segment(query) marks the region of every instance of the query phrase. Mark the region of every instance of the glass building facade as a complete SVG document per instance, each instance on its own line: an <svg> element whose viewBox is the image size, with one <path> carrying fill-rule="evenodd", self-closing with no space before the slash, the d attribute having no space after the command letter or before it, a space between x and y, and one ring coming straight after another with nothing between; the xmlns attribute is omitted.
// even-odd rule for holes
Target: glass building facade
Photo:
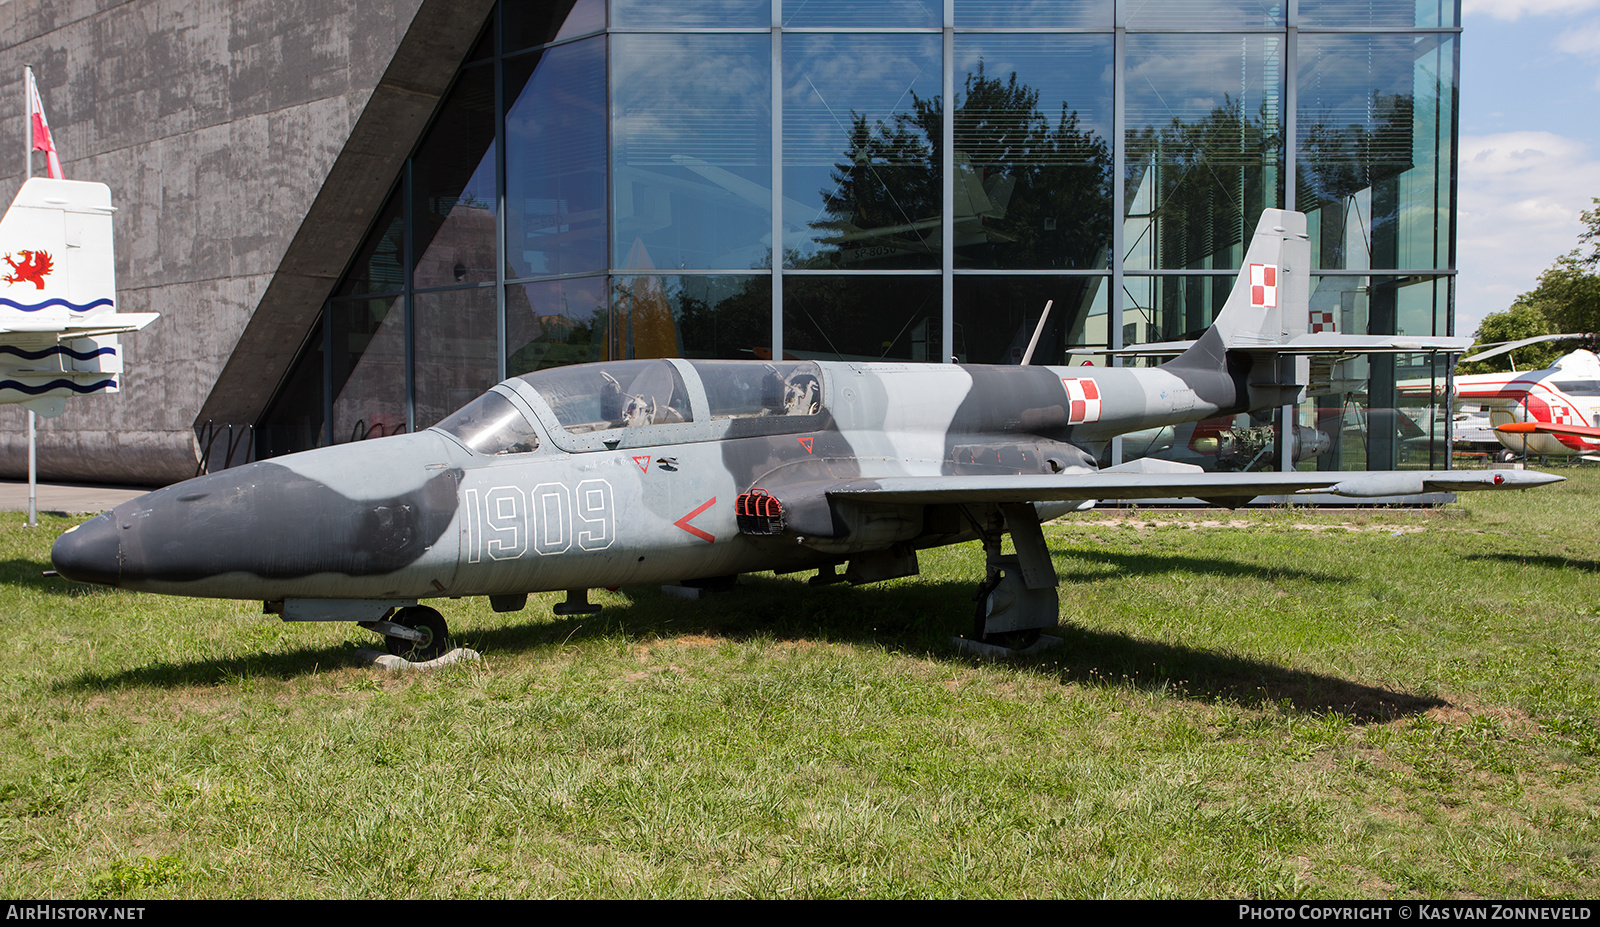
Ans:
<svg viewBox="0 0 1600 927"><path fill-rule="evenodd" d="M1197 335L1226 297L1261 209L1280 206L1308 213L1314 262L1311 328L1362 334L1452 335L1459 0L556 0L499 3L256 430L258 457L427 427L508 375L593 360L659 356L1016 363L1051 301L1034 364L1154 363L1111 357L1112 349ZM1112 451L1121 460L1151 454L1222 467L1446 467L1443 357L1371 355L1314 362L1301 408L1125 438ZM1299 442L1283 441L1288 418L1301 425Z"/></svg>

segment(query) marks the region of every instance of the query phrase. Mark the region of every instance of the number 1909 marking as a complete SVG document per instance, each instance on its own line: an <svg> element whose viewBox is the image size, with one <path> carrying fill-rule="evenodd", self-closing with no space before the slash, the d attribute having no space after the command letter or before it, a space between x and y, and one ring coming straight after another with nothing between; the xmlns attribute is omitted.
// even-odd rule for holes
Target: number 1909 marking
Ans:
<svg viewBox="0 0 1600 927"><path fill-rule="evenodd" d="M497 486L482 492L475 488L464 490L468 563L479 563L486 553L490 560L511 560L525 555L530 547L541 556L565 553L575 544L584 552L608 549L615 539L615 519L612 486L604 479L590 479L571 487L561 482L541 483L526 491L516 486Z"/></svg>

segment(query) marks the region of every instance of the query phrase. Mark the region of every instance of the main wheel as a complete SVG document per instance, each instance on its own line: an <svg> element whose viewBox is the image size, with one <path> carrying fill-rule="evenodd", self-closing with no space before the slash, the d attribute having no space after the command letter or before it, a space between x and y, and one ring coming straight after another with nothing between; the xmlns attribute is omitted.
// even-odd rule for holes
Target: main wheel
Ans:
<svg viewBox="0 0 1600 927"><path fill-rule="evenodd" d="M391 654L416 662L423 662L434 659L445 652L448 638L448 629L445 619L437 610L426 606L411 606L400 609L390 620L394 623L418 631L424 636L422 640L414 641L392 636L385 638L386 647Z"/></svg>

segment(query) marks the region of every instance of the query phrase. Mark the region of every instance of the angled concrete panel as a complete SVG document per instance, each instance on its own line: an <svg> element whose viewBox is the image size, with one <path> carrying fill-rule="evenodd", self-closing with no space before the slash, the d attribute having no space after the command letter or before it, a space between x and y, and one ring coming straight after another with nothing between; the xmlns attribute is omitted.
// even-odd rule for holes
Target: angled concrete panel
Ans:
<svg viewBox="0 0 1600 927"><path fill-rule="evenodd" d="M50 3L0 3L0 101L22 101L22 65L33 65L68 177L108 183L119 211L114 221L121 310L162 312L157 324L123 340L129 363L122 393L74 400L62 416L40 422L39 461L44 478L159 484L193 475L198 455L194 426L216 416L254 420L306 333L334 277L341 271L492 7L491 0L403 0L380 4L341 0L57 0ZM0 147L0 202L9 202L23 179L24 120L21 102L0 110L0 139L14 139L14 148ZM0 476L21 477L26 471L25 415L17 406L0 407Z"/></svg>

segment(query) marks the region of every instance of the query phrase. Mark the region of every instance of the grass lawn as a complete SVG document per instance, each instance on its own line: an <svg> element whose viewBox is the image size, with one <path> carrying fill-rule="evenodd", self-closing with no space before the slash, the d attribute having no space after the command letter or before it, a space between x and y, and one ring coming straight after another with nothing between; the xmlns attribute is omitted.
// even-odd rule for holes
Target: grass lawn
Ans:
<svg viewBox="0 0 1600 927"><path fill-rule="evenodd" d="M872 586L808 588L803 577L745 576L739 589L692 603L646 588L594 594L607 610L581 619L552 616L559 595L535 597L525 612L499 616L482 599L443 603L454 632L485 658L432 673L383 673L355 657L378 638L348 624L284 624L252 603L129 594L41 578L52 541L72 521L0 515L0 887L6 897L183 898L282 897L1592 897L1600 893L1600 552L1600 471L1569 469L1570 482L1534 492L1473 494L1439 511L1091 511L1045 528L1060 573L1065 646L1033 658L990 664L958 655L949 638L967 630L983 557L976 544L923 554L921 577Z"/></svg>

